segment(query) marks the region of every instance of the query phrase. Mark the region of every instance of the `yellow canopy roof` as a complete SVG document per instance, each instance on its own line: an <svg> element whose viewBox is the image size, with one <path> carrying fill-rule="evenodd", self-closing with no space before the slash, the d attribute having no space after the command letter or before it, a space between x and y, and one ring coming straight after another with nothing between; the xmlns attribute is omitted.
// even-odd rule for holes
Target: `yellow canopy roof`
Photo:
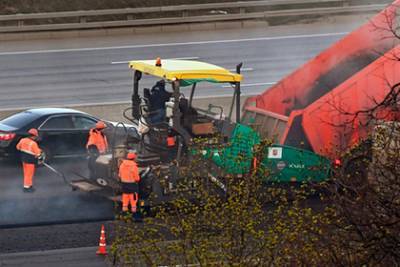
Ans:
<svg viewBox="0 0 400 267"><path fill-rule="evenodd" d="M142 72L148 74L170 80L178 79L179 80L192 80L216 82L240 82L242 79L242 75L230 72L230 71L215 65L203 62L190 60L182 60L166 59L161 61L161 67L156 66L156 60L147 60L129 61L129 67Z"/></svg>

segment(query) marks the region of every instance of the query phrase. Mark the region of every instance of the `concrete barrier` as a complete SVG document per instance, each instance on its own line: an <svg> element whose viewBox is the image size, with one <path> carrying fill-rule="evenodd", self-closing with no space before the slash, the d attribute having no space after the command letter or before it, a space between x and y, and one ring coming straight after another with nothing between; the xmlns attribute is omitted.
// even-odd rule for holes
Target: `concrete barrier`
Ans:
<svg viewBox="0 0 400 267"><path fill-rule="evenodd" d="M115 121L128 123L129 121L123 117L123 111L131 106L129 102L121 102L119 103L90 104L86 105L73 105L65 106L63 107L71 108L85 112L99 118L111 121ZM233 97L214 97L212 98L199 98L193 100L193 105L203 109L207 109L209 104L215 105L223 107L225 115L228 116L231 103ZM27 109L8 109L6 110L0 110L0 120L10 115ZM244 96L240 98L242 106L248 96ZM232 118L234 121L235 117L235 111L233 111Z"/></svg>
<svg viewBox="0 0 400 267"><path fill-rule="evenodd" d="M30 14L21 14L0 16L0 22L7 23L0 26L0 41L23 40L93 36L105 36L119 34L137 34L153 32L160 32L206 30L233 28L264 27L271 25L287 24L287 17L291 17L291 22L300 21L306 17L313 19L322 16L340 14L357 14L376 13L393 0L384 0L379 4L372 4L368 2L354 2L358 5L352 5L352 0L288 0L284 2L280 0L254 1L190 5L127 9L107 10L77 11ZM132 14L147 12L160 12L182 11L182 15L177 17L167 17L144 19L131 19ZM24 20L30 21L35 19L44 20L54 18L68 18L72 17L85 18L75 23L66 23L40 24L24 23ZM128 16L126 20L108 21L94 21L86 20L87 17L107 15L108 14L120 14ZM208 9L214 11L228 12L221 14L203 14ZM201 10L194 15L188 16L188 11L192 11ZM12 23L17 22L15 26L5 26ZM239 9L232 13L232 9Z"/></svg>

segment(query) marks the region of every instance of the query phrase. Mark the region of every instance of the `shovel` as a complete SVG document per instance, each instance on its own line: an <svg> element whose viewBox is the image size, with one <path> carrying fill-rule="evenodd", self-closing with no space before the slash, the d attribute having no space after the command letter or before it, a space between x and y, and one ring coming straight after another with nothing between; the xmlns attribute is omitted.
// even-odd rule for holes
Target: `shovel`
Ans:
<svg viewBox="0 0 400 267"><path fill-rule="evenodd" d="M54 173L61 177L62 177L62 178L64 182L65 183L69 185L69 184L66 178L65 179L65 175L51 166L44 162L42 162L43 167L44 166L50 170Z"/></svg>

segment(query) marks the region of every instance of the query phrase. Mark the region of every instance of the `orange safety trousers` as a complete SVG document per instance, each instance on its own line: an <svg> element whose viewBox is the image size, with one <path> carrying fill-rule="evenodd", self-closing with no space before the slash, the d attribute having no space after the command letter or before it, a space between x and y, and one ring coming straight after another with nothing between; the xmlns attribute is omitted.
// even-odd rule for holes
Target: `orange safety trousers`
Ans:
<svg viewBox="0 0 400 267"><path fill-rule="evenodd" d="M33 183L33 178L35 171L35 164L32 164L23 162L22 164L23 164L24 183L24 188L28 188L32 187Z"/></svg>
<svg viewBox="0 0 400 267"><path fill-rule="evenodd" d="M137 205L138 197L139 197L138 193L123 193L122 196L122 211L128 211L128 207L130 203L131 207L132 214L133 213L135 213L137 209Z"/></svg>

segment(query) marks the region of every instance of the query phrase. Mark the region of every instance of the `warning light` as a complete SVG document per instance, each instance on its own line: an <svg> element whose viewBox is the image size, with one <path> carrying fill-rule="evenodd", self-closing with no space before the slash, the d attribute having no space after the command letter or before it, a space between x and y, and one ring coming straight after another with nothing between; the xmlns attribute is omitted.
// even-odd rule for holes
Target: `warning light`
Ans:
<svg viewBox="0 0 400 267"><path fill-rule="evenodd" d="M158 67L161 67L162 66L161 62L161 58L159 56L156 60L156 64L154 64Z"/></svg>
<svg viewBox="0 0 400 267"><path fill-rule="evenodd" d="M339 159L335 159L334 164L336 166L341 166L341 160Z"/></svg>

